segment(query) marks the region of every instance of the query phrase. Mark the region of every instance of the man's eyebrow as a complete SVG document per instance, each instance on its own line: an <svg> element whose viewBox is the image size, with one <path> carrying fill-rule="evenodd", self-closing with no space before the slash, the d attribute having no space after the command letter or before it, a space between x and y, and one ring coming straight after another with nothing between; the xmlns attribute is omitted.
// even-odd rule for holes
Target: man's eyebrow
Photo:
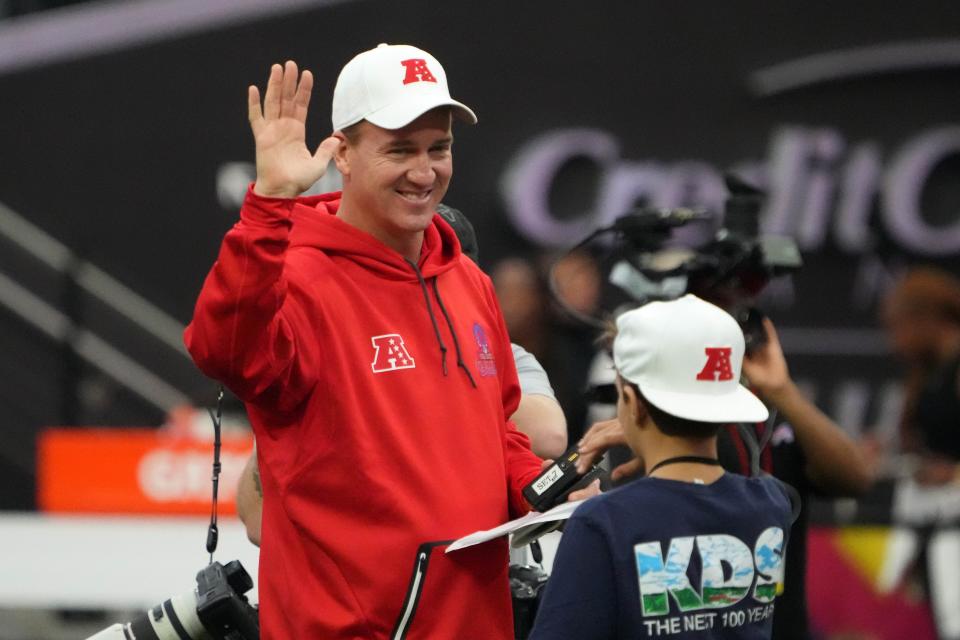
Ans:
<svg viewBox="0 0 960 640"><path fill-rule="evenodd" d="M408 139L395 139L387 142L383 144L383 148L391 148L410 147L415 146L413 141Z"/></svg>
<svg viewBox="0 0 960 640"><path fill-rule="evenodd" d="M417 146L413 140L404 138L393 140L387 142L382 145L382 149L401 149L415 147ZM440 146L448 146L453 144L453 136L448 136L437 140L430 144L431 147Z"/></svg>

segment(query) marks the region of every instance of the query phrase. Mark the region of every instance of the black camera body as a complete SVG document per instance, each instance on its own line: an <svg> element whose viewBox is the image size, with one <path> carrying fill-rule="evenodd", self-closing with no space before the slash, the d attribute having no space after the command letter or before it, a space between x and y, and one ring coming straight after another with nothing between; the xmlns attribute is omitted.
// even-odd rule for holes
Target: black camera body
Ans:
<svg viewBox="0 0 960 640"><path fill-rule="evenodd" d="M197 574L197 608L198 616L206 629L217 639L230 640L250 640L259 638L259 620L257 610L251 606L244 594L253 587L252 579L237 559L224 566L217 562L206 567Z"/></svg>
<svg viewBox="0 0 960 640"><path fill-rule="evenodd" d="M725 180L729 195L724 207L722 225L711 240L698 248L679 250L669 244L673 230L691 223L708 221L713 218L702 211L687 209L660 209L642 208L619 217L612 227L618 238L618 244L613 253L622 261L611 274L611 282L640 303L672 299L689 292L723 308L736 318L744 331L748 352L765 341L761 313L752 306L755 299L772 278L794 272L802 266L802 257L794 240L790 237L760 234L759 216L766 194L732 175L726 175Z"/></svg>
<svg viewBox="0 0 960 640"><path fill-rule="evenodd" d="M252 579L237 559L224 566L215 561L197 573L197 589L170 598L124 624L118 623L92 636L87 640L159 640L163 638L187 638L197 640L259 640L259 625L257 609L250 605L245 595L253 586Z"/></svg>

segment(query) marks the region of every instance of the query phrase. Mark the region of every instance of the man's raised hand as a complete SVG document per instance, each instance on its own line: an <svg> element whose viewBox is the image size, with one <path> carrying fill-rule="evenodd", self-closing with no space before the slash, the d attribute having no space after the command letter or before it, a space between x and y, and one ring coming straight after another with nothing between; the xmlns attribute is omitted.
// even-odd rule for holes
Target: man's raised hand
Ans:
<svg viewBox="0 0 960 640"><path fill-rule="evenodd" d="M770 318L763 318L763 325L766 336L766 341L752 353L748 354L744 357L742 369L748 381L760 396L769 401L777 403L784 392L792 383L788 368L776 330Z"/></svg>
<svg viewBox="0 0 960 640"><path fill-rule="evenodd" d="M340 141L334 137L327 137L313 153L307 148L305 138L305 124L313 82L312 73L306 69L300 76L295 62L289 61L282 67L278 63L272 66L262 107L260 93L256 85L248 88L248 103L249 119L256 145L256 160L257 180L253 191L262 196L291 198L300 195L323 176Z"/></svg>

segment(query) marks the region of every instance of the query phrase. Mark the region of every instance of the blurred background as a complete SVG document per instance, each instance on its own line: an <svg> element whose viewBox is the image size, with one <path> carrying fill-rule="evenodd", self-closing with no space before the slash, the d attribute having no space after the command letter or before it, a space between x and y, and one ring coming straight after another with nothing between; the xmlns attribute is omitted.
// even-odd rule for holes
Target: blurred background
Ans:
<svg viewBox="0 0 960 640"><path fill-rule="evenodd" d="M538 356L550 375L575 442L594 416L584 395L596 351L593 331L559 312L545 292L546 267L588 233L635 206L701 206L719 214L726 194L721 176L731 168L768 191L762 229L794 237L803 253L804 268L767 286L760 305L776 321L792 372L806 393L864 448L881 479L860 501L823 499L811 506L810 607L819 638L936 638L925 566L930 537L957 524L960 496L951 481L917 482L917 458L902 454L904 399L910 372L894 354L880 314L886 296L911 266L931 264L955 275L960 267L960 5L935 0L858 2L527 2L441 3L418 0L125 0L87 2L0 0L0 421L0 638L79 638L187 588L204 562L205 517L209 512L210 408L217 386L196 372L180 339L199 288L254 176L252 139L246 123L246 86L264 83L270 63L292 58L317 76L307 135L316 144L330 131L329 101L338 71L354 54L382 42L417 44L444 62L454 95L476 109L480 125L456 129L456 173L445 202L464 211L477 229L482 265L495 280L513 339ZM253 445L240 407L227 401L221 541L223 560L239 557L255 573L256 553L232 515L236 478ZM557 281L579 311L595 315L603 304L604 265L592 251L565 257ZM315 191L337 188L332 174Z"/></svg>

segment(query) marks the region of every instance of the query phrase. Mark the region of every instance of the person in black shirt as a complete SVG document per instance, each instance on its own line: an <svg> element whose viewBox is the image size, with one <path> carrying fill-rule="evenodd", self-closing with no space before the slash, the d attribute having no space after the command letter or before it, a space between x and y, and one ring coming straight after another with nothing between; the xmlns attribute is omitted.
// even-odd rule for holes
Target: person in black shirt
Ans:
<svg viewBox="0 0 960 640"><path fill-rule="evenodd" d="M918 528L923 561L918 563L930 602L938 637L944 640L960 639L960 592L957 575L958 551L960 547L960 518L956 504L960 489L960 281L949 273L930 267L917 267L910 270L890 291L883 304L883 317L894 353L906 364L905 399L901 422L901 451L910 454L917 461L912 476L899 480L897 492L911 497L894 498L901 508L894 507L894 515L903 523ZM906 506L922 495L920 503L927 505L926 513L919 511L912 514Z"/></svg>
<svg viewBox="0 0 960 640"><path fill-rule="evenodd" d="M744 358L743 373L758 396L777 410L781 421L777 423L768 448L761 454L761 468L794 487L800 493L802 504L807 504L811 493L833 496L854 496L864 492L872 485L872 474L857 445L834 422L803 396L791 377L773 323L765 319L766 342ZM774 622L774 640L809 640L810 636L805 585L807 516L803 508L791 531L791 544L787 559L784 594L778 601ZM585 467L609 448L625 442L622 431L615 420L594 424L580 443L581 464ZM725 469L745 475L750 473L749 449L737 429L731 425L721 430L718 440L719 458ZM643 469L643 460L635 459L614 470L613 479L619 479ZM758 437L762 435L765 425L759 424L755 426Z"/></svg>
<svg viewBox="0 0 960 640"><path fill-rule="evenodd" d="M919 455L922 461L916 477L923 484L941 485L960 479L960 360L960 282L950 274L930 267L917 267L907 273L888 294L883 309L883 317L894 352L907 366L905 406L901 422L901 446L905 451Z"/></svg>

